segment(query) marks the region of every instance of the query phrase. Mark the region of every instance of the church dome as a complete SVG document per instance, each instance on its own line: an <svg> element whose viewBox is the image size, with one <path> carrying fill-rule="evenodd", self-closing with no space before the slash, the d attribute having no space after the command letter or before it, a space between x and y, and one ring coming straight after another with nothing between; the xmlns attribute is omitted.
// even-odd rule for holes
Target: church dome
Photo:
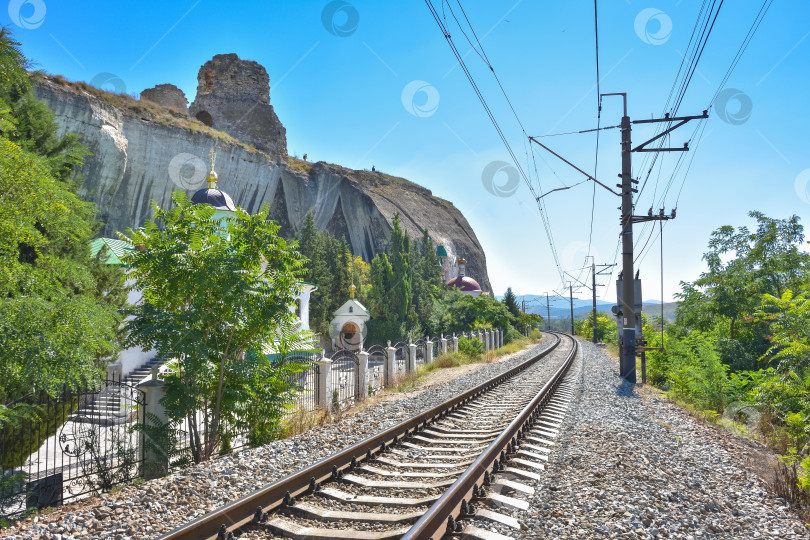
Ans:
<svg viewBox="0 0 810 540"><path fill-rule="evenodd" d="M210 204L218 210L235 212L236 208L234 202L228 194L217 188L217 184L218 176L214 169L216 154L213 148L209 154L211 161L210 165L211 167L206 177L208 187L199 190L192 196L191 201L194 204Z"/></svg>
<svg viewBox="0 0 810 540"><path fill-rule="evenodd" d="M222 190L215 188L204 188L199 190L192 196L191 201L194 204L209 204L213 206L218 210L237 211L234 203L230 196Z"/></svg>
<svg viewBox="0 0 810 540"><path fill-rule="evenodd" d="M464 292L472 292L481 291L481 288L477 281L467 276L459 276L452 279L447 282L447 286L457 288Z"/></svg>

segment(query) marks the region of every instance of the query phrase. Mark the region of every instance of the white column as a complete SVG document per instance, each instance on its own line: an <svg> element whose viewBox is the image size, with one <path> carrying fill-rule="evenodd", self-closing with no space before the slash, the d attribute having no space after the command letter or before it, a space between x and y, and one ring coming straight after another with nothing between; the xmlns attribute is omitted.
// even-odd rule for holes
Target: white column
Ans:
<svg viewBox="0 0 810 540"><path fill-rule="evenodd" d="M440 343L441 343L441 351L442 355L447 353L447 339L442 335Z"/></svg>
<svg viewBox="0 0 810 540"><path fill-rule="evenodd" d="M142 418L145 423L151 427L158 427L158 425L168 423L168 418L164 405L159 401L165 396L167 383L158 379L158 367L152 369L152 377L138 385L138 388L144 392L145 410ZM140 445L139 453L142 460L141 473L144 478L151 479L165 476L169 470L169 461L168 450L158 441L150 438L145 430L143 438L151 444Z"/></svg>
<svg viewBox="0 0 810 540"><path fill-rule="evenodd" d="M332 380L331 376L332 362L330 359L325 358L317 362L319 367L318 378L317 406L327 411L331 411L332 407Z"/></svg>
<svg viewBox="0 0 810 540"><path fill-rule="evenodd" d="M383 387L389 387L392 383L394 377L396 373L396 361L395 356L396 352L396 348L390 346L390 342L388 342L388 346L386 349L387 355L384 366Z"/></svg>
<svg viewBox="0 0 810 540"><path fill-rule="evenodd" d="M359 395L355 397L359 401L366 399L368 396L368 387L369 383L368 372L368 361L369 353L362 349L358 354L359 364L358 368L359 390Z"/></svg>
<svg viewBox="0 0 810 540"><path fill-rule="evenodd" d="M425 345L426 349L425 362L429 363L433 361L433 343L429 341L429 337L426 337L426 341Z"/></svg>
<svg viewBox="0 0 810 540"><path fill-rule="evenodd" d="M409 352L407 366L406 372L412 372L416 370L416 345L412 343L409 346Z"/></svg>
<svg viewBox="0 0 810 540"><path fill-rule="evenodd" d="M455 333L454 332L452 339L452 348L453 352L458 352L459 348L458 345L459 337L455 335Z"/></svg>
<svg viewBox="0 0 810 540"><path fill-rule="evenodd" d="M503 347L504 345L504 336L505 332L504 329L501 329L500 336L500 346Z"/></svg>

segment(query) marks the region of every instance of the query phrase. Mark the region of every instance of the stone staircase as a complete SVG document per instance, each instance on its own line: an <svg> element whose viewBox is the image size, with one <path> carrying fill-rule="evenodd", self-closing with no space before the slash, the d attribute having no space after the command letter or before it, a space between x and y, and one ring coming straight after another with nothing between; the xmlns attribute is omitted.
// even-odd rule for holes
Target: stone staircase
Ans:
<svg viewBox="0 0 810 540"><path fill-rule="evenodd" d="M160 366L165 362L158 357L154 357L124 377L119 383L109 384L83 404L70 416L70 420L96 425L116 425L128 422L135 413L134 406L138 400L139 391L136 389L137 385L150 376L152 369Z"/></svg>

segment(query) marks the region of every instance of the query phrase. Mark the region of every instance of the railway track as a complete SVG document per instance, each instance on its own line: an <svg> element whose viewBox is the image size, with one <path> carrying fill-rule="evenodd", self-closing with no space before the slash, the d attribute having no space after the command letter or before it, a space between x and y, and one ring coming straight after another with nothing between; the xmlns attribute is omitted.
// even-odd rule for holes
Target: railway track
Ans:
<svg viewBox="0 0 810 540"><path fill-rule="evenodd" d="M519 529L520 524L509 515L509 508L524 509L529 505L521 498L534 493L529 484L539 479L566 407L568 394L564 378L577 352L576 341L566 334L552 334L554 342L534 357L499 376L432 409L338 453L220 509L184 525L163 536L162 540L290 538L320 540L346 538L368 540L441 538L448 534L485 539L508 538L475 525L491 520ZM546 364L541 359L558 362L551 377L540 375Z"/></svg>

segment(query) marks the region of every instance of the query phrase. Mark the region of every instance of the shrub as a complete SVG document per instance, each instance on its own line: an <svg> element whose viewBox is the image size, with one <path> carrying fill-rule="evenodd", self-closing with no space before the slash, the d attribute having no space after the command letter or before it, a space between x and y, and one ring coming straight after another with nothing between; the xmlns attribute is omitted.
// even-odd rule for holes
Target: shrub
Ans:
<svg viewBox="0 0 810 540"><path fill-rule="evenodd" d="M458 348L461 353L467 356L471 357L476 356L480 356L483 352L483 345L479 340L467 338L463 336L459 338L458 344Z"/></svg>
<svg viewBox="0 0 810 540"><path fill-rule="evenodd" d="M507 324L506 329L504 336L504 344L507 344L514 340L521 339L519 338L523 337L521 333L512 326Z"/></svg>

